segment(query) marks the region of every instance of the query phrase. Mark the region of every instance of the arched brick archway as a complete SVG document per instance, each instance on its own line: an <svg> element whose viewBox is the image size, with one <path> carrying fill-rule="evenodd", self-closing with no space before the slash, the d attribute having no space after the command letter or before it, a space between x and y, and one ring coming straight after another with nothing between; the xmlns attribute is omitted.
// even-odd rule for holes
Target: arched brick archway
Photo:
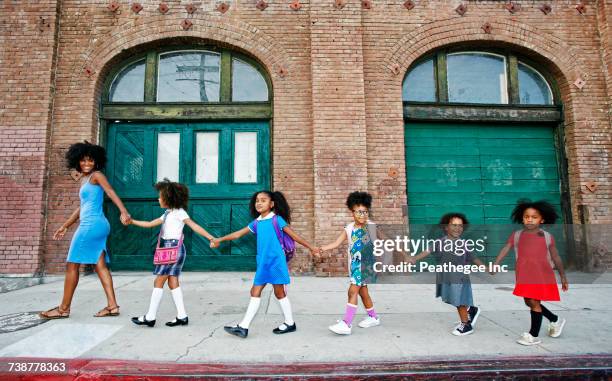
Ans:
<svg viewBox="0 0 612 381"><path fill-rule="evenodd" d="M125 53L142 46L150 45L163 40L180 39L184 41L206 41L227 46L245 52L260 62L268 72L274 88L278 88L282 94L283 78L291 73L291 69L287 54L282 47L275 42L273 38L250 24L236 20L230 20L213 15L200 15L191 19L193 26L187 31L183 30L180 25L182 18L177 15L172 17L160 16L153 17L145 23L137 24L130 22L124 24L105 37L98 40L84 56L83 70L91 72L93 89L92 99L99 99L105 77L113 63L125 55ZM94 122L93 126L97 125L97 112L92 115ZM153 29L157 33L150 33Z"/></svg>
<svg viewBox="0 0 612 381"><path fill-rule="evenodd" d="M484 32L482 18L466 17L451 21L447 20L431 23L424 26L403 37L390 49L386 60L381 63L390 71L403 74L414 61L428 52L446 46L467 43L479 42L486 46L498 46L502 44L508 44L524 52L534 54L547 61L549 71L554 74L560 87L568 86L579 76L585 77L584 64L575 50L553 35L542 31L535 27L525 24L504 19L486 19L492 28L490 34Z"/></svg>
<svg viewBox="0 0 612 381"><path fill-rule="evenodd" d="M581 105L588 96L588 75L583 61L575 50L553 35L542 31L532 26L505 19L486 19L492 28L491 33L485 33L482 27L485 22L482 18L470 17L464 17L453 20L446 20L430 23L413 31L397 41L387 52L384 59L380 61L379 71L389 73L385 77L387 82L379 85L389 93L383 98L387 103L393 99L393 107L386 103L386 108L391 111L385 122L378 120L368 127L368 134L384 135L389 143L383 147L376 145L368 146L368 165L371 171L369 182L371 189L378 193L381 184L388 180L388 162L397 162L397 152L403 152L403 140L402 81L407 70L416 60L432 51L451 46L466 46L484 49L498 47L507 47L537 62L554 77L563 104L566 147L566 153L569 163L569 184L572 201L572 213L574 220L578 219L577 205L583 202L580 197L581 172L578 160L580 147L575 144L574 134L576 121L583 117ZM395 199L393 204L386 205L390 213L384 217L397 221L401 219L398 205L406 205L406 193ZM404 162L398 169L397 189L405 189L406 183ZM581 90L572 84L578 77L587 80L587 86ZM368 107L384 107L377 104L378 100L371 103ZM400 211L405 219L405 211Z"/></svg>
<svg viewBox="0 0 612 381"><path fill-rule="evenodd" d="M132 23L127 23L100 40L85 54L84 66L97 70L98 74L103 72L104 66L116 56L129 49L156 41L167 39L183 39L187 38L207 40L234 47L249 53L262 63L270 73L273 80L283 77L279 72L280 68L288 69L287 54L282 47L275 42L273 38L255 27L247 23L211 15L203 15L192 19L193 26L189 31L182 30L180 23L182 19L178 17L166 18L154 17L146 24L133 25ZM97 74L95 80L99 79ZM156 32L151 33L152 29Z"/></svg>
<svg viewBox="0 0 612 381"><path fill-rule="evenodd" d="M110 106L101 108L104 121L99 135L107 149L109 157L107 176L119 196L129 198L135 215L140 218L159 212L150 206L154 191L143 189L142 184L149 183L149 174L159 169L153 164L145 165L141 171L144 180L126 180L116 174L123 170L119 152L129 152L133 160L155 164L158 151L145 149L142 142L166 135L159 129L172 125L174 136L179 135L181 160L177 160L176 179L189 186L191 192L188 212L200 221L204 227L218 237L249 223L248 198L256 189L270 189L270 119L260 115L249 120L242 118L243 113L226 108L220 109L226 116L236 118L232 122L221 119L211 121L202 116L179 122L168 117L162 126L151 120L144 120L135 132L128 121L140 119L139 111L114 123L110 121L106 111ZM275 57L273 52L268 50L274 42L256 35L255 31L239 24L230 28L214 23L215 18L211 17L202 26L201 30L190 30L186 33L166 29L153 35L142 28L131 28L125 42L115 36L108 36L117 44L109 47L103 41L98 43L90 59L90 71L98 72L95 68L100 67L96 87L96 95L100 94L99 85L108 86L109 73L126 64L119 61L144 51L161 52L164 48L185 49L206 45L214 45L223 52L220 57L234 57L233 53L246 52L262 64L262 71L266 71L271 82L276 65L284 56ZM213 251L196 237L186 234L185 238L186 246L196 254L187 266L193 270L250 270L255 261L253 238ZM146 247L148 242L139 236L122 229L113 213L115 209L109 206L108 212L111 223L111 233L108 242L114 269L146 269L147 260L143 250L123 242L138 242L138 247ZM216 170L217 178L206 185L199 183L190 172L192 167L183 155L196 155L196 136L212 140L211 134L217 137L218 158L224 158ZM237 147L239 134L255 134L255 142L257 175L249 181L230 181L231 170L226 158L233 157L239 152ZM229 82L222 79L231 77L231 71L221 64L224 58L219 58L220 88ZM219 253L232 253L232 259L222 259ZM220 95L220 102L231 103L231 98ZM154 175L150 181L160 181L161 177ZM230 90L226 88L221 93L230 94ZM154 58L156 63L163 58ZM237 102L234 107L242 107ZM154 97L147 102L155 101ZM162 56L156 53L154 57ZM161 72L161 62L158 67ZM186 102L183 107L189 107Z"/></svg>
<svg viewBox="0 0 612 381"><path fill-rule="evenodd" d="M106 78L113 67L133 54L171 40L186 44L212 44L242 53L258 61L266 71L271 82L274 96L273 103L285 103L300 89L291 84L294 75L298 75L291 58L280 43L267 33L248 23L234 19L221 18L215 15L199 14L190 19L194 26L186 32L180 25L183 18L178 15L153 16L144 23L131 19L113 28L107 34L99 34L79 55L69 69L63 66L59 74L64 79L57 93L59 99L79 99L78 108L69 107L56 114L56 121L61 127L53 139L53 158L50 163L53 186L49 188L50 199L69 198L73 203L75 198L70 191L73 184L67 176L62 158L67 143L85 139L96 142L100 134L99 110L101 96ZM310 139L308 134L303 132L304 124L293 122L294 116L291 107L280 107L274 110L273 123L282 130L282 135L294 135L304 148L291 151L295 157L304 157ZM274 157L273 187L282 187L287 194L293 194L295 185L287 183L296 173L291 160ZM50 261L61 263L65 248L53 243L49 230L46 235L47 249ZM282 147L281 132L272 134L272 146ZM294 193L294 200L308 204L308 196ZM63 211L50 210L50 214L59 216ZM282 150L272 151L273 156L282 155ZM67 44L65 49L77 49L74 45ZM297 265L308 262L298 257ZM301 172L308 173L312 172L306 167Z"/></svg>

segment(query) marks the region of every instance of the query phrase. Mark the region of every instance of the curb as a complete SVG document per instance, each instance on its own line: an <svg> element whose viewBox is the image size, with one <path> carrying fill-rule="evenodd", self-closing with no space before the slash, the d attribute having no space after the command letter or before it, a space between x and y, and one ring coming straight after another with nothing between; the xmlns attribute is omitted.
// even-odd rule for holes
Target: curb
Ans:
<svg viewBox="0 0 612 381"><path fill-rule="evenodd" d="M584 380L607 379L612 377L612 355L600 355L519 357L466 359L460 360L447 360L441 359L398 362L351 363L253 363L247 364L225 363L169 363L125 360L81 359L64 360L60 359L5 358L1 360L0 380L45 380L50 381L63 380L140 380L157 381L200 379L225 380L302 380L306 379L345 380L380 380L403 379L417 380L466 379L470 380L500 378L506 380L515 379L579 379ZM65 373L25 372L8 372L9 363L65 363L67 368Z"/></svg>

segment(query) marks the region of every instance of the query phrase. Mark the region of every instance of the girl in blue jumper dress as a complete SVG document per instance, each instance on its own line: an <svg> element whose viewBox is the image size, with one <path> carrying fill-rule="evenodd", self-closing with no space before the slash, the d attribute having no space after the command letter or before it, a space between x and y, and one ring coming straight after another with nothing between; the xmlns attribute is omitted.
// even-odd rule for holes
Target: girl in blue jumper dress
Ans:
<svg viewBox="0 0 612 381"><path fill-rule="evenodd" d="M220 238L211 240L211 247L218 247L220 242L234 240L251 233L256 234L257 242L257 269L250 293L251 297L245 316L238 325L224 327L225 331L233 335L243 338L248 337L248 329L259 308L261 295L265 285L269 283L273 285L274 293L283 312L285 320L283 324L273 330L274 334L282 334L296 331L296 325L293 319L290 303L285 291L285 285L289 284L290 280L286 257L276 232L276 228L280 229L280 234L287 234L294 240L310 250L311 255L318 255L316 248L297 234L289 227L290 219L290 208L282 192L272 192L267 190L254 193L250 201L250 212L254 220L246 227Z"/></svg>

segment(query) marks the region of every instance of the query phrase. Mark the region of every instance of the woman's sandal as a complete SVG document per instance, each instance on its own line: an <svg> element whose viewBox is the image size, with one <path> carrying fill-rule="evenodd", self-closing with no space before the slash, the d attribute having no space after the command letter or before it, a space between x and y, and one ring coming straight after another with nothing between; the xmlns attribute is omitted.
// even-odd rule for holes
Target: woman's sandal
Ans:
<svg viewBox="0 0 612 381"><path fill-rule="evenodd" d="M112 317L117 316L120 314L119 309L120 306L117 305L112 307L108 306L99 311L94 315L92 316L97 317ZM115 312L112 311L117 311Z"/></svg>
<svg viewBox="0 0 612 381"><path fill-rule="evenodd" d="M68 318L70 314L70 310L62 310L59 305L55 307L50 309L39 313L39 317L50 320L55 319L59 319Z"/></svg>

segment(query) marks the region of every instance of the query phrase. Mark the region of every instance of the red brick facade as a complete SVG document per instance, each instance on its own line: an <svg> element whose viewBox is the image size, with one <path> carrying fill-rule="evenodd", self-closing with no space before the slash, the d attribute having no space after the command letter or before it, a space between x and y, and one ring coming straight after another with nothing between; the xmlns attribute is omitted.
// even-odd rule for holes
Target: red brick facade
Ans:
<svg viewBox="0 0 612 381"><path fill-rule="evenodd" d="M0 4L0 39L1 43L0 60L1 66L0 79L0 212L5 217L0 226L0 272L32 274L43 271L45 216L47 190L47 163L49 159L48 139L52 131L53 121L55 60L58 43L57 38L58 10L56 1L18 2L11 1Z"/></svg>
<svg viewBox="0 0 612 381"><path fill-rule="evenodd" d="M176 41L184 43L211 42L250 54L266 68L273 83L272 174L274 188L285 191L293 208L296 231L319 244L333 239L349 217L343 205L347 192L361 188L374 193L377 219L390 223L406 223L406 191L401 83L407 69L419 56L445 46L508 47L530 58L554 75L563 101L573 221L579 221L579 205L588 205L592 223L612 223L611 151L612 85L612 0L586 1L583 14L576 7L579 1L514 1L521 8L515 13L508 12L505 1L464 1L468 10L462 17L454 10L462 1L414 1L415 7L407 10L402 0L369 2L321 0L301 1L299 9L293 10L288 1L270 1L265 11L258 10L255 1L232 1L226 14L216 10L216 2L194 2L198 11L189 16L185 8L187 1L166 1L171 9L165 15L158 11L159 1L142 0L143 10L136 14L130 8L132 2L121 0L118 12L108 10L109 1L7 1L0 3L2 53L0 60L0 152L2 170L0 180L0 273L53 273L62 272L70 236L61 241L52 241L52 232L66 219L77 202L77 186L63 166L63 153L69 144L83 139L99 141L98 103L107 72L135 52ZM342 273L347 260L337 256L314 266L318 274ZM293 265L297 272L313 269L304 252ZM189 17L194 26L186 32L179 23ZM585 184L592 181L598 184L595 192L587 191ZM587 82L581 90L573 84L579 77ZM539 9L544 3L553 6L549 15ZM481 28L488 22L492 28L489 34Z"/></svg>

